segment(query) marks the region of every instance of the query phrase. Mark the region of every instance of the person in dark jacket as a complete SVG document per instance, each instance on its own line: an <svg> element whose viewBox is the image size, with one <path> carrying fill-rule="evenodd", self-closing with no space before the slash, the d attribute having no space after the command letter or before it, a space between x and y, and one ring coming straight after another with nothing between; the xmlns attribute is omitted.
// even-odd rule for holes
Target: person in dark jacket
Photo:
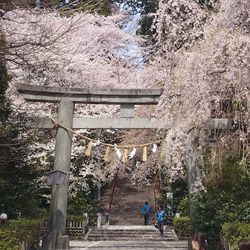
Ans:
<svg viewBox="0 0 250 250"><path fill-rule="evenodd" d="M144 205L141 210L141 213L144 217L144 225L149 225L149 218L152 211L152 209L150 205L149 205L147 201L146 201Z"/></svg>

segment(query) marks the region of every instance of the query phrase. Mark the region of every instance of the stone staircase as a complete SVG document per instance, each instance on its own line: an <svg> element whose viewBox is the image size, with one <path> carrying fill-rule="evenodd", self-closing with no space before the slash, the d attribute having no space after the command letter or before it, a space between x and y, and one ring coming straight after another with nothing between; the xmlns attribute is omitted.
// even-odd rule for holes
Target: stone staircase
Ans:
<svg viewBox="0 0 250 250"><path fill-rule="evenodd" d="M147 200L152 207L154 206L154 197L153 190L152 186L138 186L132 185L129 178L119 178L115 190L111 210L109 218L110 225L143 225L144 221L143 217L140 212L142 207ZM104 204L108 204L110 199L110 190L104 199ZM152 224L154 223L154 210L151 216Z"/></svg>
<svg viewBox="0 0 250 250"><path fill-rule="evenodd" d="M75 240L70 242L70 249L73 250L84 250L88 249L95 250L101 250L99 249L106 250L143 250L141 249L148 250L188 250L188 242L186 241L160 241L162 240L148 241L143 240L137 241L94 241L96 242L90 241L79 241Z"/></svg>
<svg viewBox="0 0 250 250"><path fill-rule="evenodd" d="M85 236L85 241L71 241L71 250L78 250L90 248L94 250L102 249L105 250L115 249L124 250L130 250L144 249L151 250L155 249L160 250L188 250L188 245L187 241L179 241L173 229L165 226L164 235L162 238L158 230L153 225L155 221L154 216L155 211L154 210L151 216L151 225L144 226L144 219L140 212L142 207L147 200L152 207L154 206L154 194L152 186L146 187L132 185L129 178L119 178L115 191L110 215L109 216L109 225L103 225L99 228L91 228ZM103 198L102 203L106 205L106 209L109 203L111 191L110 189Z"/></svg>
<svg viewBox="0 0 250 250"><path fill-rule="evenodd" d="M161 237L158 229L157 229L153 226L119 226L116 225L112 226L103 226L99 229L94 229L90 230L86 237L88 241L143 241L176 241L177 237L175 233L171 228L165 227L164 235L165 236Z"/></svg>

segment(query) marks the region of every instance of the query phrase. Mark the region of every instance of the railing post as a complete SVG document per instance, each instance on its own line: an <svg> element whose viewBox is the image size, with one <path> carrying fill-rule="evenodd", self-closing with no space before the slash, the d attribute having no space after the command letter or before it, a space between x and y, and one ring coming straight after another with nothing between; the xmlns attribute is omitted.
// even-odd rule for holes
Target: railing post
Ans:
<svg viewBox="0 0 250 250"><path fill-rule="evenodd" d="M117 169L115 176L114 177L113 184L112 188L111 195L109 203L108 213L110 214L111 213L111 209L114 195L115 189L117 182L118 175L118 171Z"/></svg>

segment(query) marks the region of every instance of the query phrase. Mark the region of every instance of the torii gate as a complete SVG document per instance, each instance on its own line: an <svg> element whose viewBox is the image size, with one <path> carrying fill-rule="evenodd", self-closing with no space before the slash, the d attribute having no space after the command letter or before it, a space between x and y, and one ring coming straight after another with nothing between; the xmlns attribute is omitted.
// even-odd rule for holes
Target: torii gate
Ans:
<svg viewBox="0 0 250 250"><path fill-rule="evenodd" d="M113 128L124 129L134 128L141 129L154 129L165 128L164 124L161 120L145 118L134 118L134 105L157 105L162 92L162 89L113 89L109 90L99 89L64 88L18 84L17 87L18 92L22 94L25 100L32 102L52 102L59 103L57 121L65 127L72 129L79 129L83 128L88 129ZM52 198L49 225L49 234L43 249L55 250L56 249L69 249L69 240L67 235L65 235L66 220L68 193L70 166L72 139L72 133L62 127L58 127L56 138L54 165L54 171L58 170L67 173L66 183L58 185L53 185L52 190ZM120 105L120 118L74 118L74 103L91 104ZM191 153L188 165L188 175L189 193L193 192L193 184L199 172L196 161L197 156L195 151ZM54 124L52 120L48 118L34 118L33 123L33 127L38 128L53 128ZM216 128L226 129L231 127L229 119L211 119L209 127Z"/></svg>
<svg viewBox="0 0 250 250"><path fill-rule="evenodd" d="M20 85L16 88L27 101L38 102L59 102L57 121L64 126L71 129L76 129L85 128L89 129L112 128L136 128L140 129L151 128L160 128L162 124L157 120L145 118L134 118L134 105L156 105L162 92L162 89L118 89L106 90L98 89L62 88L42 86ZM63 184L57 185L53 185L52 190L52 197L48 240L43 249L69 249L69 242L68 238L65 234L67 206L70 165L72 141L72 133L58 126L56 138L54 165L54 170L58 170L67 173L67 181ZM120 118L73 118L74 108L75 103L94 104L120 105ZM51 119L47 118L38 119L33 119L33 127L40 128L53 128L54 125Z"/></svg>

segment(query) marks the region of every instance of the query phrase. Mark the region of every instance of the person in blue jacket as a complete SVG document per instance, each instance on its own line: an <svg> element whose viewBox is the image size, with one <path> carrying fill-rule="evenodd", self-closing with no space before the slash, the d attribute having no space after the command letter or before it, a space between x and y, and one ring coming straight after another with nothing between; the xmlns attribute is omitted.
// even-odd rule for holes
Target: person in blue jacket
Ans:
<svg viewBox="0 0 250 250"><path fill-rule="evenodd" d="M144 225L149 225L149 218L152 211L152 209L150 205L149 205L147 201L146 201L144 205L141 210L141 212L144 217Z"/></svg>
<svg viewBox="0 0 250 250"><path fill-rule="evenodd" d="M163 210L163 206L160 205L158 208L157 212L155 218L156 216L156 220L157 222L158 228L160 232L161 237L163 237L164 231L164 220L165 222L166 213L164 209Z"/></svg>

